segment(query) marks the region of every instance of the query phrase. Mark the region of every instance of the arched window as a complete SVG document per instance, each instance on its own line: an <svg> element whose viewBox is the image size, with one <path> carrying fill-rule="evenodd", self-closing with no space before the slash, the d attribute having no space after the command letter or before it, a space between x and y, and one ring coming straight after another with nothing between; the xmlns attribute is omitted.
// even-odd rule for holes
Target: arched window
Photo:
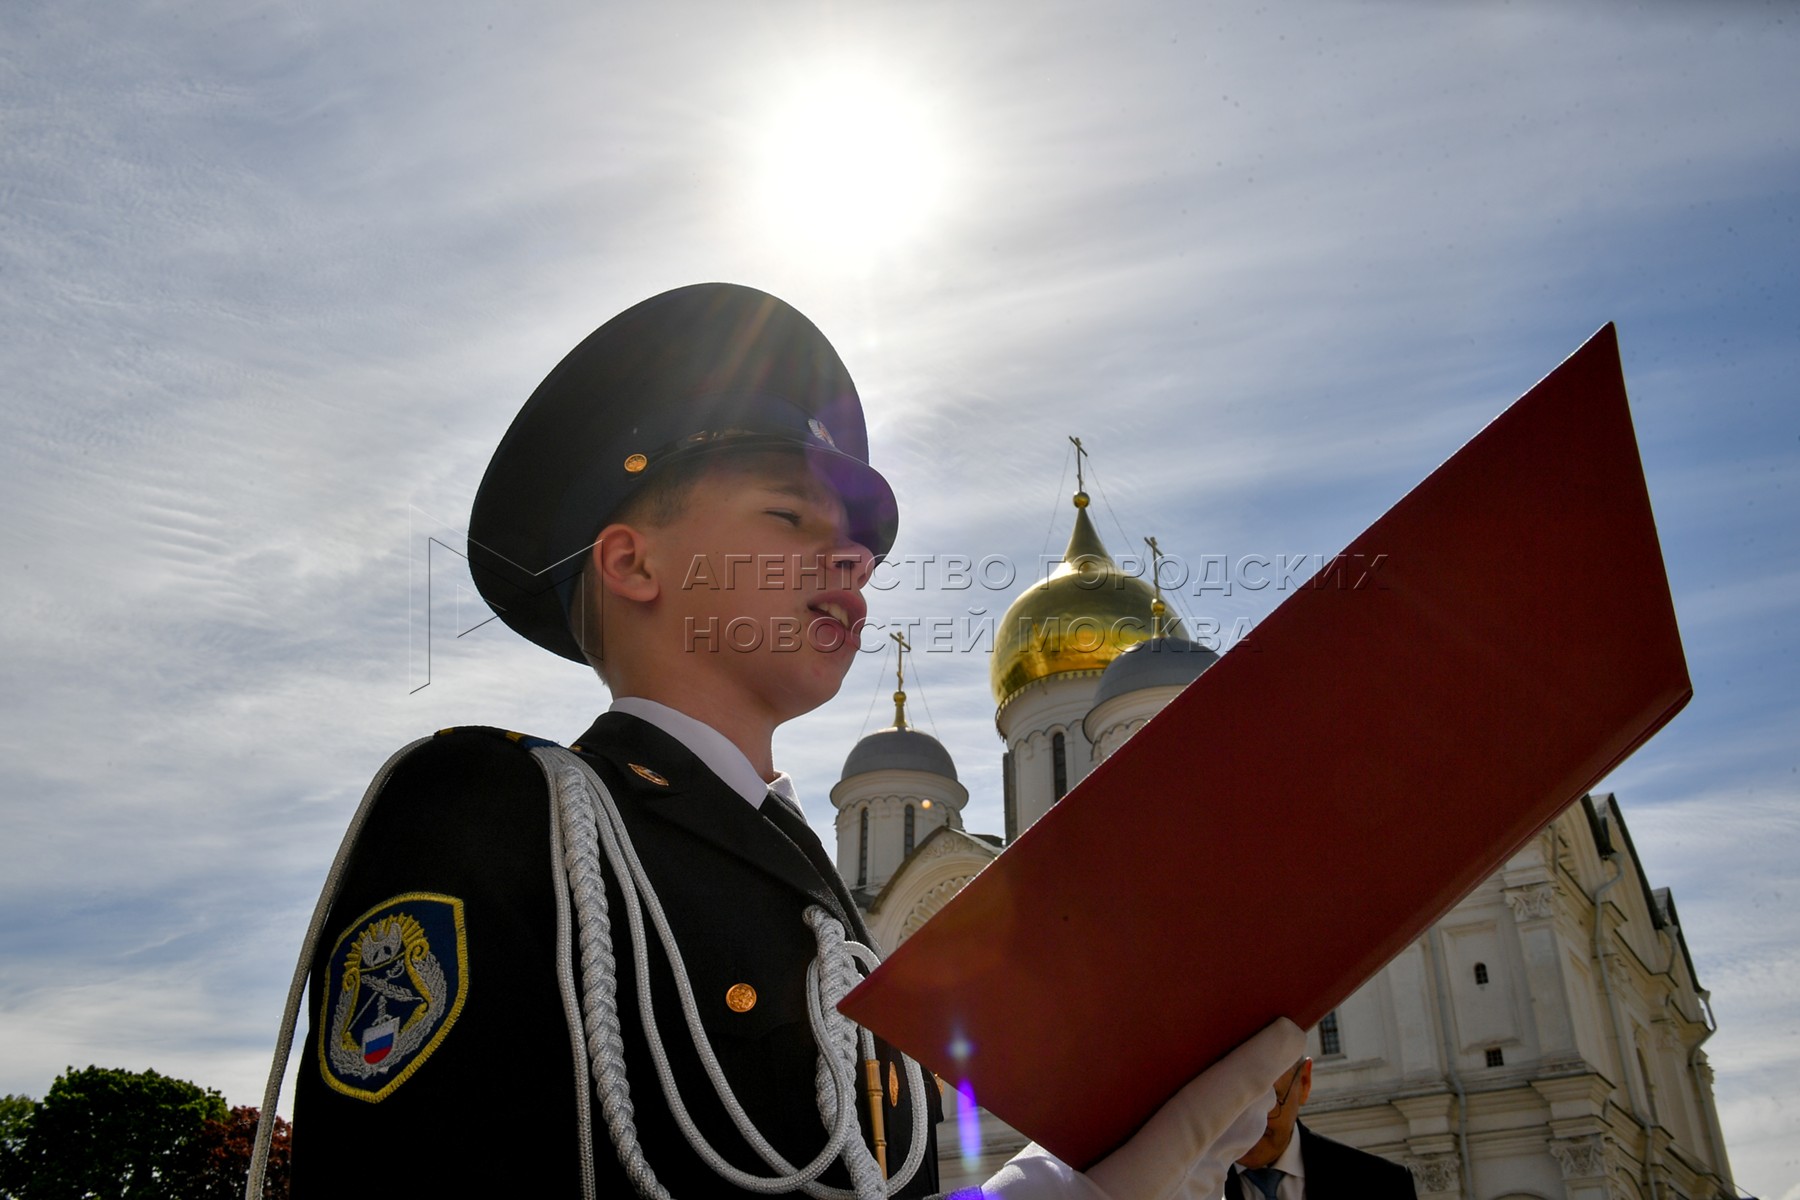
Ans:
<svg viewBox="0 0 1800 1200"><path fill-rule="evenodd" d="M1479 962L1475 964L1473 969L1475 981L1478 985L1486 985L1489 981L1489 973L1485 963Z"/></svg>
<svg viewBox="0 0 1800 1200"><path fill-rule="evenodd" d="M903 856L911 853L915 843L915 812L913 804L906 804L904 811L904 823Z"/></svg>
<svg viewBox="0 0 1800 1200"><path fill-rule="evenodd" d="M861 809L859 817L858 883L859 887L866 886L868 881L869 814L866 806Z"/></svg>
<svg viewBox="0 0 1800 1200"><path fill-rule="evenodd" d="M1059 801L1068 791L1066 747L1066 738L1061 731L1054 735L1052 740L1053 762L1053 780L1054 798Z"/></svg>

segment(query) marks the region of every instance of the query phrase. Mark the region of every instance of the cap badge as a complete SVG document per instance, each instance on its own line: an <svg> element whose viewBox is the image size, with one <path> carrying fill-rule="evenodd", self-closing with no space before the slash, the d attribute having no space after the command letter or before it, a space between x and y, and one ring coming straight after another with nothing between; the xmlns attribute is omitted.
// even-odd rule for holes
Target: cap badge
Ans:
<svg viewBox="0 0 1800 1200"><path fill-rule="evenodd" d="M624 460L624 468L626 472L634 474L642 472L647 467L647 457L641 453L633 453Z"/></svg>
<svg viewBox="0 0 1800 1200"><path fill-rule="evenodd" d="M808 418L808 428L815 437L833 449L836 449L835 442L826 428L818 418Z"/></svg>

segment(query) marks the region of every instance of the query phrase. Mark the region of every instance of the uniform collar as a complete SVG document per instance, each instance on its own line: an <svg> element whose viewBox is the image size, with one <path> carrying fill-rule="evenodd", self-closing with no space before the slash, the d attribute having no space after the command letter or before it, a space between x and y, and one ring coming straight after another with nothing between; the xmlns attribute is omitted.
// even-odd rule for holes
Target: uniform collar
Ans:
<svg viewBox="0 0 1800 1200"><path fill-rule="evenodd" d="M711 726L664 704L643 697L616 697L608 710L636 717L654 726L680 743L731 789L754 807L759 808L765 796L772 791L800 812L800 804L792 780L785 772L778 772L773 780L765 781L738 747Z"/></svg>

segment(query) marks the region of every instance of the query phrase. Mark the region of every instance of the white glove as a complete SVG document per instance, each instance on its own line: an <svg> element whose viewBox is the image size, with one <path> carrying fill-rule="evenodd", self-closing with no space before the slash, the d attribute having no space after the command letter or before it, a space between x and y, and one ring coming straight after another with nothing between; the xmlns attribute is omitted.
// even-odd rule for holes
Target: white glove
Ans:
<svg viewBox="0 0 1800 1200"><path fill-rule="evenodd" d="M1287 1018L1279 1018L1194 1079L1164 1105L1130 1140L1083 1175L1033 1144L1012 1159L981 1188L989 1200L1210 1200L1220 1195L1229 1166L1251 1148L1265 1130L1267 1113L1274 1103L1273 1082L1304 1054L1305 1034Z"/></svg>

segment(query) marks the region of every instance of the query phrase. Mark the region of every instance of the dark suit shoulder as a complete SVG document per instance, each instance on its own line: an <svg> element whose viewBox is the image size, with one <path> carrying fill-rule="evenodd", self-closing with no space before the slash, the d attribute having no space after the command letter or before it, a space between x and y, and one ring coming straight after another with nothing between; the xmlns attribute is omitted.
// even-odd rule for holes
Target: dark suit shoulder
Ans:
<svg viewBox="0 0 1800 1200"><path fill-rule="evenodd" d="M1297 1126L1306 1173L1308 1200L1329 1200L1334 1196L1370 1197L1379 1200L1394 1197L1410 1200L1417 1196L1411 1171L1402 1165L1319 1134L1299 1122Z"/></svg>
<svg viewBox="0 0 1800 1200"><path fill-rule="evenodd" d="M449 892L457 896L483 892L512 898L524 880L548 883L549 808L546 779L529 749L547 742L497 729L460 727L444 730L418 744L390 766L358 836L336 912L407 889Z"/></svg>
<svg viewBox="0 0 1800 1200"><path fill-rule="evenodd" d="M471 801L487 806L516 802L526 797L543 795L543 776L529 750L552 742L496 728L469 726L444 729L416 744L389 766L378 796L376 811L398 807L430 810Z"/></svg>

